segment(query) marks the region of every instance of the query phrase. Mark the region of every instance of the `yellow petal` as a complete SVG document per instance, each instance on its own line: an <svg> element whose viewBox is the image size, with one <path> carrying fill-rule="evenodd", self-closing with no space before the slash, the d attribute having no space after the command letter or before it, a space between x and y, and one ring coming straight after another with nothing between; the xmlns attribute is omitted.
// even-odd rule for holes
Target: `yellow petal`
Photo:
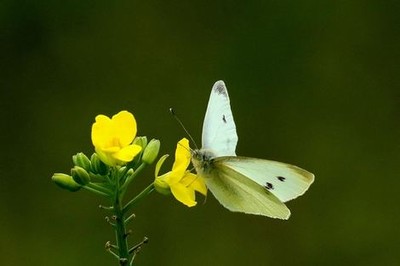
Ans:
<svg viewBox="0 0 400 266"><path fill-rule="evenodd" d="M116 134L119 140L121 147L124 147L132 143L133 140L136 135L137 131L137 129L136 122L134 117L130 112L126 111L122 111L112 117L113 126L116 130L115 134Z"/></svg>
<svg viewBox="0 0 400 266"><path fill-rule="evenodd" d="M197 178L197 175L193 174L188 171L186 171L182 177L180 182L186 186L187 187L191 185Z"/></svg>
<svg viewBox="0 0 400 266"><path fill-rule="evenodd" d="M132 161L135 156L142 150L141 146L137 145L130 145L128 146L123 148L117 152L112 154L113 157L118 160L124 162L128 162Z"/></svg>
<svg viewBox="0 0 400 266"><path fill-rule="evenodd" d="M165 175L165 180L168 184L172 185L180 182L183 176L176 172L172 171L171 171L166 174Z"/></svg>
<svg viewBox="0 0 400 266"><path fill-rule="evenodd" d="M189 207L192 207L196 205L198 203L193 199L195 199L195 195L194 190L186 188L183 184L177 183L172 186L170 186L171 191L175 198L182 203Z"/></svg>
<svg viewBox="0 0 400 266"><path fill-rule="evenodd" d="M178 142L175 154L175 161L172 168L173 171L178 173L183 176L190 162L191 157L189 145L189 142L185 137Z"/></svg>
<svg viewBox="0 0 400 266"><path fill-rule="evenodd" d="M108 141L110 137L111 125L111 119L104 115L98 115L95 120L96 120L94 124L92 126L92 130L91 134L92 142L95 147L104 147Z"/></svg>
<svg viewBox="0 0 400 266"><path fill-rule="evenodd" d="M207 187L206 187L204 179L188 171L187 172L185 175L182 179L181 183L182 183L186 186L191 188L196 191L197 191L206 196L207 194Z"/></svg>
<svg viewBox="0 0 400 266"><path fill-rule="evenodd" d="M112 158L111 154L103 152L101 149L95 148L95 150L100 160L104 163L110 166L114 166L117 165L117 160L113 158Z"/></svg>
<svg viewBox="0 0 400 266"><path fill-rule="evenodd" d="M115 153L121 150L122 149L118 146L112 146L110 147L105 147L101 148L103 152L108 153Z"/></svg>
<svg viewBox="0 0 400 266"><path fill-rule="evenodd" d="M204 179L200 177L199 177L191 184L191 188L192 188L196 191L197 191L205 196L207 195L207 188Z"/></svg>

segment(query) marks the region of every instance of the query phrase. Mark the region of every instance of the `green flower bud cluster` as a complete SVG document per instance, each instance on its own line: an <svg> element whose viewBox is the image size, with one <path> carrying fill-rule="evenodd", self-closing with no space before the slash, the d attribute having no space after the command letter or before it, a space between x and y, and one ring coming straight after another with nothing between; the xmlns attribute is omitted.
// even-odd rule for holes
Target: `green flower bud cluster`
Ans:
<svg viewBox="0 0 400 266"><path fill-rule="evenodd" d="M109 171L109 167L101 161L96 153L92 154L90 159L83 153L78 153L72 157L72 159L74 166L71 170L71 174L70 175L59 173L55 173L52 178L55 183L62 188L66 189L73 192L77 191L83 186L88 185L91 181L91 179L97 180L98 179L102 179L102 176L106 175Z"/></svg>
<svg viewBox="0 0 400 266"><path fill-rule="evenodd" d="M136 169L140 166L151 164L155 161L158 155L160 147L160 141L156 139L152 139L149 143L146 136L141 136L134 139L133 143L142 147L141 152L135 157L133 161L124 166L112 167L105 164L99 157L97 153L93 153L89 159L84 153L80 152L73 156L72 157L73 165L70 175L58 173L53 175L52 180L59 186L70 191L77 191L82 187L88 188L92 191L95 189L99 189L103 192L102 188L110 188L107 182L111 171L116 170L116 178L120 180L120 184L128 185L132 180L135 174Z"/></svg>

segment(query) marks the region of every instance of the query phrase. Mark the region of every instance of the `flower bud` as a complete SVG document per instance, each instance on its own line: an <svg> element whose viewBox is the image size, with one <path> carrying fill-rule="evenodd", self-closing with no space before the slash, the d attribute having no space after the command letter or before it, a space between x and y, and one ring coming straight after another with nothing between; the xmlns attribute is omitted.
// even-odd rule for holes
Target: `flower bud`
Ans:
<svg viewBox="0 0 400 266"><path fill-rule="evenodd" d="M126 167L128 166L123 166L118 169L118 177L120 181L120 184L124 184L128 178L130 178L134 172L135 171L131 168Z"/></svg>
<svg viewBox="0 0 400 266"><path fill-rule="evenodd" d="M126 166L122 166L118 168L118 175L121 176L125 175L127 171L127 167Z"/></svg>
<svg viewBox="0 0 400 266"><path fill-rule="evenodd" d="M150 164L154 162L158 155L160 147L160 141L156 139L152 139L146 147L143 153L142 159L144 163Z"/></svg>
<svg viewBox="0 0 400 266"><path fill-rule="evenodd" d="M91 170L93 173L103 175L107 174L108 170L108 166L103 162L100 159L97 154L98 153L93 153L90 160L91 160Z"/></svg>
<svg viewBox="0 0 400 266"><path fill-rule="evenodd" d="M141 146L142 147L142 151L147 145L147 137L145 136L137 136L133 141L133 143L132 144Z"/></svg>
<svg viewBox="0 0 400 266"><path fill-rule="evenodd" d="M91 163L88 157L83 153L77 153L77 154L72 157L72 158L74 165L81 167L86 170L89 171L90 171Z"/></svg>
<svg viewBox="0 0 400 266"><path fill-rule="evenodd" d="M134 171L131 167L126 173L126 177L128 178L134 174Z"/></svg>
<svg viewBox="0 0 400 266"><path fill-rule="evenodd" d="M71 176L61 173L55 173L52 177L52 181L54 182L60 187L64 189L66 189L72 192L78 191L81 187L82 186L75 182Z"/></svg>
<svg viewBox="0 0 400 266"><path fill-rule="evenodd" d="M132 161L127 164L128 167L136 168L141 161L142 155L144 150L147 145L147 137L145 136L137 136L133 141L132 145L137 145L143 148L141 150L140 152Z"/></svg>
<svg viewBox="0 0 400 266"><path fill-rule="evenodd" d="M71 169L71 175L75 182L81 185L85 185L89 183L90 183L90 177L87 171L81 167L79 166L75 166L75 167Z"/></svg>
<svg viewBox="0 0 400 266"><path fill-rule="evenodd" d="M164 181L165 180L161 177L157 177L154 182L153 185L154 183L155 190L161 194L166 195L170 195L171 193L170 187L168 183Z"/></svg>

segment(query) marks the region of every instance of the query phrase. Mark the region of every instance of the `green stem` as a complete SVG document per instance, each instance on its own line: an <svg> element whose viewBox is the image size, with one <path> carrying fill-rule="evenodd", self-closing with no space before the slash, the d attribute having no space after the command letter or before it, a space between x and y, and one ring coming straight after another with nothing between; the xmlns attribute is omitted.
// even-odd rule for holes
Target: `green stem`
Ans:
<svg viewBox="0 0 400 266"><path fill-rule="evenodd" d="M94 193L101 195L101 196L110 197L110 195L104 192L92 187L86 185L81 187L83 188Z"/></svg>
<svg viewBox="0 0 400 266"><path fill-rule="evenodd" d="M125 217L122 204L121 203L122 199L122 195L120 195L118 173L119 172L113 172L115 179L115 192L113 205L113 209L115 217L115 227L116 239L118 247L119 263L122 266L128 265L129 261L129 250L128 246L126 230L125 225Z"/></svg>
<svg viewBox="0 0 400 266"><path fill-rule="evenodd" d="M125 183L121 186L117 171L115 171L111 174L115 176L115 189L113 201L113 208L112 208L115 220L115 227L116 240L118 248L119 266L125 266L132 265L131 259L136 255L134 251L132 255L129 251L127 237L126 224L133 216L126 218L126 214L129 209L133 206L141 199L150 194L155 189L153 183L146 188L124 206L122 205L122 201L125 190L127 184L131 182L134 178L145 166L143 162L136 170L134 174L127 179Z"/></svg>
<svg viewBox="0 0 400 266"><path fill-rule="evenodd" d="M132 175L128 177L124 183L121 188L122 194L123 194L127 187L135 178L145 167L147 165L146 163L142 163L135 171Z"/></svg>
<svg viewBox="0 0 400 266"><path fill-rule="evenodd" d="M112 195L113 194L111 190L106 188L106 187L103 186L95 183L88 183L86 186L97 190L107 194L110 195Z"/></svg>
<svg viewBox="0 0 400 266"><path fill-rule="evenodd" d="M126 230L125 225L125 217L122 206L120 201L119 196L117 196L114 203L113 208L114 206L114 212L116 221L115 225L116 239L118 247L119 257L119 262L121 266L128 265L129 261L129 251L128 247Z"/></svg>
<svg viewBox="0 0 400 266"><path fill-rule="evenodd" d="M123 209L123 213L125 213L138 202L143 198L150 194L155 190L154 185L152 182L148 187L147 187L140 193L134 198L127 203Z"/></svg>

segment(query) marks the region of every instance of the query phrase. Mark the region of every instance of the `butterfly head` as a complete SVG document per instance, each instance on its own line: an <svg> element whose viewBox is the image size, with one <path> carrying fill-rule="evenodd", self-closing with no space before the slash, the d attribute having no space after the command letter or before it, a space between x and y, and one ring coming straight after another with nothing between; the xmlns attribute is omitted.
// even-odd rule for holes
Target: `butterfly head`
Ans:
<svg viewBox="0 0 400 266"><path fill-rule="evenodd" d="M201 175L208 172L212 169L213 158L215 158L215 156L213 152L208 150L202 149L191 150L192 157L192 161L193 165L195 168L197 173Z"/></svg>

